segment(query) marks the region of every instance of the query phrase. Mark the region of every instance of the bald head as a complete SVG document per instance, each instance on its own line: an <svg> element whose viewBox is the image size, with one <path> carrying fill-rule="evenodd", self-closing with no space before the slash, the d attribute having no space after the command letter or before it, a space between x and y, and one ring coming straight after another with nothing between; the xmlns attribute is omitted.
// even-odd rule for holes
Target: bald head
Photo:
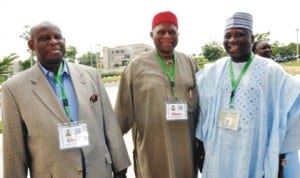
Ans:
<svg viewBox="0 0 300 178"><path fill-rule="evenodd" d="M63 36L59 27L53 23L46 21L44 21L32 27L30 31L30 38L28 42L28 45L30 49L34 51L40 64L50 71L57 72L58 67L63 59L65 52L65 40Z"/></svg>
<svg viewBox="0 0 300 178"><path fill-rule="evenodd" d="M33 38L34 35L37 30L45 28L49 28L50 27L58 29L60 31L61 31L59 27L55 24L51 22L47 21L42 21L44 22L41 22L33 26L32 27L30 31L30 38Z"/></svg>

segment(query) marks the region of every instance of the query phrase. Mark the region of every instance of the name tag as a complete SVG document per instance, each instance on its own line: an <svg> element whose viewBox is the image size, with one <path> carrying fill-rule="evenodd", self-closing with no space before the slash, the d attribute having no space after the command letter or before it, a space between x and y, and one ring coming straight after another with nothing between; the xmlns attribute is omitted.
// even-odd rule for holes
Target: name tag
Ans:
<svg viewBox="0 0 300 178"><path fill-rule="evenodd" d="M186 120L188 119L187 114L187 103L185 102L175 101L173 102L170 101L166 102L166 115L167 121L180 120Z"/></svg>
<svg viewBox="0 0 300 178"><path fill-rule="evenodd" d="M89 146L89 137L87 127L87 123L85 122L72 122L74 123L70 123L58 124L59 141L59 145L61 150L66 149L79 148Z"/></svg>
<svg viewBox="0 0 300 178"><path fill-rule="evenodd" d="M223 109L220 114L219 122L218 126L224 128L235 130L239 129L238 128L239 121L240 117L240 112L236 110L230 109Z"/></svg>

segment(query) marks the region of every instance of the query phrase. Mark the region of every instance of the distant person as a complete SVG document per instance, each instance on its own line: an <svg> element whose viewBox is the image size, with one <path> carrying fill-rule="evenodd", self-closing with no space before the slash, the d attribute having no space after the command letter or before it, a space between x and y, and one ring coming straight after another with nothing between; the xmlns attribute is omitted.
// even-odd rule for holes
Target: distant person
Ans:
<svg viewBox="0 0 300 178"><path fill-rule="evenodd" d="M257 40L259 41L255 41L252 46L252 52L255 54L259 55L263 57L272 59L272 47L267 40Z"/></svg>
<svg viewBox="0 0 300 178"><path fill-rule="evenodd" d="M155 48L138 56L129 63L122 73L117 97L115 109L120 126L123 134L127 133L131 128L134 147L133 153L134 163L134 167L136 178L195 178L197 173L197 166L193 164L193 157L200 158L200 156L194 156L195 150L195 128L198 100L196 86L195 74L197 70L197 65L189 56L174 50L178 42L178 24L176 15L173 12L167 11L156 13L153 19L150 35L154 42ZM203 159L203 149L201 153Z"/></svg>
<svg viewBox="0 0 300 178"><path fill-rule="evenodd" d="M229 56L218 60L214 63L197 74L197 82L199 97L200 114L196 132L196 136L203 142L205 150L205 160L202 174L202 178L277 178L279 176L279 165L284 165L285 160L280 158L281 154L295 151L300 148L300 89L300 83L294 79L291 75L287 74L281 66L273 61L253 54L251 50L251 45L254 38L252 30L252 15L244 12L236 12L227 19L225 28L223 45Z"/></svg>
<svg viewBox="0 0 300 178"><path fill-rule="evenodd" d="M51 22L42 22L31 28L28 46L37 55L37 62L34 66L10 79L3 84L3 138L4 178L28 178L28 169L32 178L94 178L98 177L105 178L126 178L126 171L130 162L123 138L104 86L97 69L67 62L64 59L65 49L65 40L59 27Z"/></svg>

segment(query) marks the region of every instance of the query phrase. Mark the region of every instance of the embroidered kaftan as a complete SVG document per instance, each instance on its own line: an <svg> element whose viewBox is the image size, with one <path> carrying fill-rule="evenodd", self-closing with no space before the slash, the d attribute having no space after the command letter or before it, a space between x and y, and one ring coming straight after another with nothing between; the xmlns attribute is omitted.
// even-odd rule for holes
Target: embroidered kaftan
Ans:
<svg viewBox="0 0 300 178"><path fill-rule="evenodd" d="M218 178L222 177L229 178L276 178L278 173L278 154L294 151L300 148L300 123L299 119L300 111L300 83L295 81L293 77L285 73L283 69L276 62L257 56L256 55L237 88L233 100L234 109L240 111L241 115L239 121L237 130L222 128L218 125L220 110L229 108L230 97L232 89L228 61L231 60L227 57L219 60L201 72L197 74L197 81L200 103L200 114L196 132L196 136L204 143L206 154L202 178Z"/></svg>

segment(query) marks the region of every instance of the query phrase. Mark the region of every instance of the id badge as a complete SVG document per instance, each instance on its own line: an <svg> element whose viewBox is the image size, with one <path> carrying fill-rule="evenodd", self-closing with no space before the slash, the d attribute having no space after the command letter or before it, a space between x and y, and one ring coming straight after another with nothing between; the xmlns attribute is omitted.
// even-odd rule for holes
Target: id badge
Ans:
<svg viewBox="0 0 300 178"><path fill-rule="evenodd" d="M166 103L166 115L167 121L180 120L187 120L187 104L186 102L178 101L169 101L167 102Z"/></svg>
<svg viewBox="0 0 300 178"><path fill-rule="evenodd" d="M58 124L59 141L59 145L61 150L66 149L79 148L89 146L89 137L87 127L87 123L82 121L81 122L77 122L69 123Z"/></svg>
<svg viewBox="0 0 300 178"><path fill-rule="evenodd" d="M219 121L219 127L235 130L239 129L238 128L239 121L240 117L240 112L236 110L230 109L225 109L221 110Z"/></svg>

